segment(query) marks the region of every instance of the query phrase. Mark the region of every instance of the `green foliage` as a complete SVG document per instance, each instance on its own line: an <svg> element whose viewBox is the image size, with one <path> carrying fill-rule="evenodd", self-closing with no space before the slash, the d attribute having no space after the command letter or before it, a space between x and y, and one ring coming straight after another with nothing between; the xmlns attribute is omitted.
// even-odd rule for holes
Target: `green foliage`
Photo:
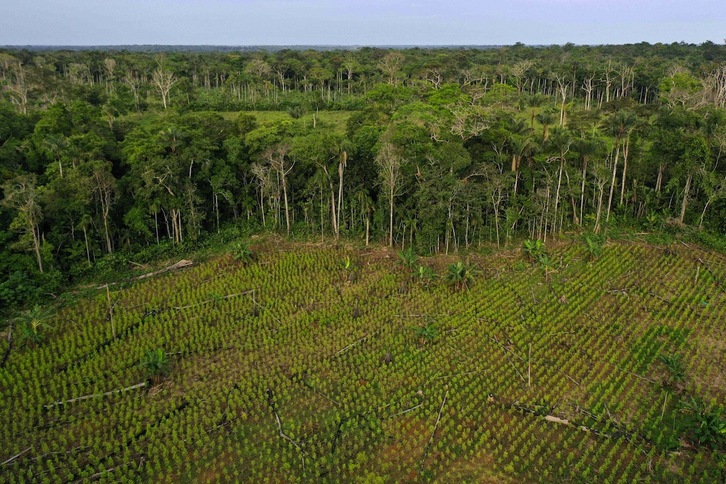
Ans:
<svg viewBox="0 0 726 484"><path fill-rule="evenodd" d="M540 262L542 258L545 254L545 247L543 241L538 239L534 240L530 239L526 239L523 244L523 248L525 252L529 257L532 262Z"/></svg>
<svg viewBox="0 0 726 484"><path fill-rule="evenodd" d="M624 46L512 46L500 49L229 50L198 52L3 50L0 113L0 310L4 316L52 300L60 303L52 337L45 323L12 323L12 333L0 334L0 441L9 443L1 460L30 449L1 468L7 482L94 480L131 481L352 481L359 476L385 476L386 481L721 482L718 456L706 449L679 450L679 440L712 444L720 433L716 407L680 411L679 400L690 397L719 402L724 392L719 378L697 379L686 389L687 376L714 376L722 330L723 260L704 251L703 245L724 251L726 116L717 67L726 63L726 50L716 44L639 44ZM548 252L540 240L528 240L521 258L504 264L505 254L492 256L492 276L473 284L468 262L452 265L441 281L412 252L399 257L410 280L401 283L394 264L375 247L360 255L341 249L390 237L390 246L404 242L419 254L467 251L476 265L489 248L524 238L554 240L585 225L631 240L647 229L646 242L673 245L656 250L646 244L602 246L596 237ZM144 348L163 348L185 356L178 380L146 394L113 391L136 381ZM132 278L141 266L190 254L200 263L211 254L231 254L177 273L114 286L111 308L98 282ZM264 264L250 264L249 246L232 245L262 230L281 233L290 213L294 237L318 243L314 250L285 241L265 253ZM437 340L446 326L446 343L411 349L411 317L437 313L438 327L421 327L423 341ZM175 76L167 110L152 79L158 68ZM587 435L566 426L539 425L548 412L598 430ZM560 270L558 285L533 281L530 260L546 277ZM46 406L54 400L101 394L58 409ZM324 247L329 237L351 237L333 251ZM666 392L641 383L664 375ZM584 270L578 262L585 250L597 261ZM68 284L83 285L72 297L59 294ZM397 356L381 367L384 348ZM683 257L681 240L695 246ZM575 89L560 93L563 78ZM615 80L605 92L602 79Z"/></svg>
<svg viewBox="0 0 726 484"><path fill-rule="evenodd" d="M682 358L681 354L665 355L661 354L658 358L661 363L665 366L669 374L668 384L678 383L684 381L686 377L685 367Z"/></svg>
<svg viewBox="0 0 726 484"><path fill-rule="evenodd" d="M434 342L438 335L439 331L437 326L436 321L429 317L425 317L426 324L419 326L413 327L414 334L418 340L419 344L424 345L429 344Z"/></svg>
<svg viewBox="0 0 726 484"><path fill-rule="evenodd" d="M13 319L19 334L18 340L22 343L25 342L35 346L44 342L47 336L47 332L53 329L47 322L52 317L52 310L47 308L43 308L39 305L35 305L30 309L23 311Z"/></svg>
<svg viewBox="0 0 726 484"><path fill-rule="evenodd" d="M524 251L528 254L529 258L533 264L536 263L543 269L546 281L548 280L551 273L555 272L555 268L556 262L547 253L543 242L540 239L534 240L529 239L524 241L523 245Z"/></svg>
<svg viewBox="0 0 726 484"><path fill-rule="evenodd" d="M243 263L248 263L254 260L254 254L250 247L250 245L248 242L240 241L233 245L232 250L232 255L234 259Z"/></svg>
<svg viewBox="0 0 726 484"><path fill-rule="evenodd" d="M418 257L414 252L413 248L409 247L408 249L399 251L398 254L399 258L399 262L403 265L403 267L409 271L415 271L418 264Z"/></svg>
<svg viewBox="0 0 726 484"><path fill-rule="evenodd" d="M475 279L474 274L474 270L462 261L457 262L449 265L447 270L446 277L447 283L458 290L464 290L468 289Z"/></svg>
<svg viewBox="0 0 726 484"><path fill-rule="evenodd" d="M422 265L418 265L414 273L415 277L419 283L425 286L429 286L433 283L437 276L433 269L428 266Z"/></svg>
<svg viewBox="0 0 726 484"><path fill-rule="evenodd" d="M350 271L354 270L356 267L353 261L350 256L346 256L342 262L341 264L344 270L349 272Z"/></svg>
<svg viewBox="0 0 726 484"><path fill-rule="evenodd" d="M689 417L689 422L688 433L696 444L716 449L726 450L726 419L723 415L724 411L723 407L711 404L707 404L699 398L695 397L692 397L682 402L681 411Z"/></svg>
<svg viewBox="0 0 726 484"><path fill-rule="evenodd" d="M140 365L145 371L148 378L157 380L169 374L169 364L170 364L168 356L166 352L163 348L157 348L155 349L149 349L145 350L143 358L141 360Z"/></svg>
<svg viewBox="0 0 726 484"><path fill-rule="evenodd" d="M587 253L591 260L594 260L598 258L602 255L607 238L601 234L587 234L584 238L586 245Z"/></svg>

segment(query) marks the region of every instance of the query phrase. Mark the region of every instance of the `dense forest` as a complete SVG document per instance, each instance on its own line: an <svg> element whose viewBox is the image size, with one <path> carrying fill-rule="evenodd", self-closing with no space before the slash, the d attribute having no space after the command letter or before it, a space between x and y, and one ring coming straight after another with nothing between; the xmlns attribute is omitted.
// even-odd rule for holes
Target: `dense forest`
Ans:
<svg viewBox="0 0 726 484"><path fill-rule="evenodd" d="M189 250L229 231L269 230L296 237L348 237L413 248L419 253L454 252L466 247L503 246L520 237L545 239L575 228L602 234L614 226L654 230L692 230L706 237L726 233L726 45L698 44L530 47L523 45L486 49L392 49L240 51L234 52L155 52L0 49L0 307L7 309L27 304L96 271L148 260L172 250Z"/></svg>

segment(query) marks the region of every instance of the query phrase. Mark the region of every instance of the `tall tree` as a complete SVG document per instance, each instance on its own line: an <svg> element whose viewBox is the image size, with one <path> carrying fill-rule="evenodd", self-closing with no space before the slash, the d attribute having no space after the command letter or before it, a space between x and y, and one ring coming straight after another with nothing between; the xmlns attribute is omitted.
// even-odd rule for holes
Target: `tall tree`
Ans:
<svg viewBox="0 0 726 484"><path fill-rule="evenodd" d="M379 177L388 199L389 205L389 223L388 240L389 246L393 247L394 231L394 214L395 198L398 194L401 174L401 168L405 161L401 155L399 149L390 142L383 142L375 159L377 165L379 169Z"/></svg>
<svg viewBox="0 0 726 484"><path fill-rule="evenodd" d="M161 61L152 74L152 83L159 93L162 100L163 108L167 109L169 101L169 97L171 90L178 80L172 71L167 68Z"/></svg>
<svg viewBox="0 0 726 484"><path fill-rule="evenodd" d="M619 111L607 121L607 125L608 129L615 139L614 146L614 155L612 161L612 175L606 217L606 222L609 221L616 181L619 159L622 152L623 157L623 169L621 191L621 205L624 198L625 181L627 170L627 163L629 151L630 134L634 128L637 119L633 112L622 110Z"/></svg>
<svg viewBox="0 0 726 484"><path fill-rule="evenodd" d="M2 205L17 212L16 216L12 223L11 228L21 231L25 236L30 238L32 243L32 249L35 254L39 272L43 273L43 263L41 253L41 235L40 226L43 216L37 184L36 176L32 174L21 174L11 179L2 185L4 196ZM20 244L24 244L25 240L21 239Z"/></svg>
<svg viewBox="0 0 726 484"><path fill-rule="evenodd" d="M285 212L286 232L289 237L291 228L290 217L290 211L288 201L288 176L295 164L294 160L290 161L288 155L291 147L285 143L278 143L265 150L262 155L263 160L277 173L278 178L281 182L282 186Z"/></svg>

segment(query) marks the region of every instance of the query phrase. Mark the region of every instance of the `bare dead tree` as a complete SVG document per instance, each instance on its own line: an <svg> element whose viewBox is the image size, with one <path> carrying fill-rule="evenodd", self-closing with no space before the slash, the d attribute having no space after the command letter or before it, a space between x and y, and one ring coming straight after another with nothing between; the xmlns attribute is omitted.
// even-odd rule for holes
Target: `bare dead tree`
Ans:
<svg viewBox="0 0 726 484"><path fill-rule="evenodd" d="M388 79L388 83L394 86L397 86L398 74L405 58L401 52L396 51L394 52L390 52L383 57L377 64L378 67Z"/></svg>
<svg viewBox="0 0 726 484"><path fill-rule="evenodd" d="M152 82L162 98L162 102L164 109L167 109L169 101L169 95L172 88L178 81L175 75L161 64L154 70L152 76Z"/></svg>

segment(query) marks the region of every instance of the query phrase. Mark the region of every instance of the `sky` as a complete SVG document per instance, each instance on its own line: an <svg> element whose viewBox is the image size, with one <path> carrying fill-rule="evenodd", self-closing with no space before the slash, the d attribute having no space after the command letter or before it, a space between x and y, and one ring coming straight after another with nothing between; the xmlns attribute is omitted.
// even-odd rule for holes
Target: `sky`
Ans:
<svg viewBox="0 0 726 484"><path fill-rule="evenodd" d="M726 38L726 0L356 0L2 0L0 7L0 45L122 45L145 44L186 45L507 45L519 42L530 45L574 44L614 44L646 42L724 43Z"/></svg>

